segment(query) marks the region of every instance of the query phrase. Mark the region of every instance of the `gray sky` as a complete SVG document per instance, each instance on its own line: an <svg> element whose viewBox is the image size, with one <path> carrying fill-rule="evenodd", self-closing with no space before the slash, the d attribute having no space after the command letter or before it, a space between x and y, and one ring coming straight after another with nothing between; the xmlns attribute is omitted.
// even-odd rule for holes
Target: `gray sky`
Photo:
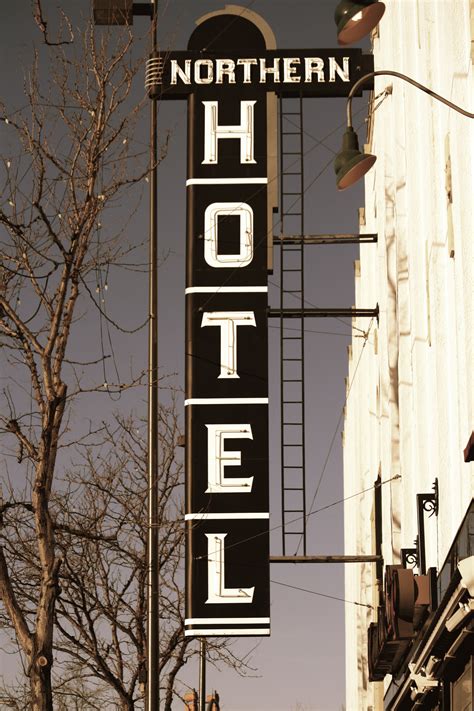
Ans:
<svg viewBox="0 0 474 711"><path fill-rule="evenodd" d="M218 689L224 711L338 711L344 701L344 603L277 584L282 583L331 596L344 597L343 566L275 565L271 569L272 638L258 641L250 663L257 669L255 678L244 679L229 671L208 669L208 688ZM343 498L341 438L338 423L344 402L350 324L327 319L307 319L306 356L306 403L308 501L312 498L328 457L315 509ZM185 166L186 136L186 102L165 102L159 109L160 132L172 131L168 155L159 170L159 249L169 253L165 269L160 272L159 297L159 339L160 373L176 373L172 382L183 388L184 343ZM339 146L344 126L344 99L306 99L305 104L305 166L307 187L306 232L313 233L358 231L357 208L364 203L360 189L337 194L332 165L323 170ZM275 31L278 46L284 48L321 48L337 46L333 16L336 0L255 0L246 4L264 17ZM315 246L306 248L306 299L314 306L351 306L353 302L353 261L357 256L356 246L339 247ZM3 71L0 81L1 95L20 105L23 67L31 56L30 3L25 0L2 7L0 28ZM224 3L208 0L164 0L159 4L160 42L166 48L185 49L196 19L203 14L222 7ZM127 284L110 274L108 295L110 310L130 326L146 319L146 277L132 274ZM270 431L271 529L280 525L279 402L279 367L277 357L270 357ZM343 553L343 514L341 504L309 518L307 554ZM136 335L120 340L119 367L125 372L131 364L144 364L147 355L146 329ZM147 234L147 195L128 228L139 241L146 240ZM98 340L98 324L89 323L76 340L88 354L96 351ZM134 394L131 402L101 401L105 412L131 405L144 412L145 391ZM278 352L279 334L275 323L270 322L270 354ZM88 3L65 0L44 5L58 5L75 13ZM281 554L281 532L276 529L271 538L271 554ZM198 687L197 669L183 672L183 682ZM135 32L143 35L148 27L146 18L135 18ZM236 644L248 651L256 641L248 640ZM270 294L270 304L277 307L277 291ZM365 111L358 113L356 123L364 124ZM271 284L278 284L278 273L270 277ZM141 138L145 144L148 137L146 125ZM324 140L324 146L315 147L316 140Z"/></svg>

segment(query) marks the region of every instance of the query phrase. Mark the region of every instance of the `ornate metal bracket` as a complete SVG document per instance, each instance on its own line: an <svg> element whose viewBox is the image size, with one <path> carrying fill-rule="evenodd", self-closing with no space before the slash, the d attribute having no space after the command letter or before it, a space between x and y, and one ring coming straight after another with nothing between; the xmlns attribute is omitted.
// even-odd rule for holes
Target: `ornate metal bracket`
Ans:
<svg viewBox="0 0 474 711"><path fill-rule="evenodd" d="M418 531L418 549L419 571L421 575L426 574L425 539L424 517L424 513L428 513L430 517L438 514L439 504L438 480L436 478L433 485L433 493L429 493L417 494L417 509Z"/></svg>
<svg viewBox="0 0 474 711"><path fill-rule="evenodd" d="M406 568L410 567L414 568L418 566L418 547L414 547L412 548L401 548L400 552L401 554L401 559L402 565ZM414 541L417 543L417 540Z"/></svg>
<svg viewBox="0 0 474 711"><path fill-rule="evenodd" d="M438 515L439 505L439 498L438 481L436 478L433 484L433 493L421 494L417 495L417 499L420 501L424 512L428 512L430 517L434 515Z"/></svg>

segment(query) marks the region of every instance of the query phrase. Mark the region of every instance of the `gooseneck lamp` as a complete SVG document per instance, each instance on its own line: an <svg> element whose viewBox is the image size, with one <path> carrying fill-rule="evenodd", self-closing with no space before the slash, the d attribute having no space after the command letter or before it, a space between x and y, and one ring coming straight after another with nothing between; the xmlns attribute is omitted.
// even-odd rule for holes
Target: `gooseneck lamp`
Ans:
<svg viewBox="0 0 474 711"><path fill-rule="evenodd" d="M342 0L336 8L334 18L337 25L337 35L338 43L342 46L346 46L358 41L370 33L377 26L385 11L385 5L377 0Z"/></svg>
<svg viewBox="0 0 474 711"><path fill-rule="evenodd" d="M381 70L368 73L363 76L354 83L348 95L346 108L347 112L347 127L343 137L343 143L342 150L337 154L334 164L336 175L337 189L343 190L351 186L367 173L376 161L376 156L363 153L359 150L358 138L352 124L352 99L362 85L375 76L392 76L403 80L421 90L461 114L469 118L474 118L474 113L469 112L455 104L404 74L389 70Z"/></svg>

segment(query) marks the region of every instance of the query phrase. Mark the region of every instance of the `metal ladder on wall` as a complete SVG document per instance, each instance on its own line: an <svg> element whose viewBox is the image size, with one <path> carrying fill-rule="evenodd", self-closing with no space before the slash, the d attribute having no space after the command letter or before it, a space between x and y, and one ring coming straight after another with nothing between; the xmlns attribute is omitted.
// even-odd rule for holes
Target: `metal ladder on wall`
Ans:
<svg viewBox="0 0 474 711"><path fill-rule="evenodd" d="M287 554L287 547L293 547L289 554L296 555L302 549L302 554L306 556L305 393L304 342L304 191L303 132L303 99L279 97L280 148L280 368L281 404L281 476L282 542L283 555ZM284 234L301 236L300 240L292 240L285 244ZM284 314L289 308L293 312L291 317Z"/></svg>

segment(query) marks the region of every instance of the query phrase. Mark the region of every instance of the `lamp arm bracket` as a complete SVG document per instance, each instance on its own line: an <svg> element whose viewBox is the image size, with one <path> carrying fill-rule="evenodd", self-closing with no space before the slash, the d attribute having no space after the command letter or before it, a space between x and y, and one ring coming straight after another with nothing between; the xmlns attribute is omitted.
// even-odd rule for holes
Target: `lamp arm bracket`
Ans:
<svg viewBox="0 0 474 711"><path fill-rule="evenodd" d="M474 118L474 114L462 108L425 86L421 84L405 74L391 70L378 70L364 75L357 80L351 88L347 100L347 125L352 128L352 101L353 97L362 85L374 77L379 76L392 76L403 80L421 90L437 100L465 116L469 118Z"/></svg>

